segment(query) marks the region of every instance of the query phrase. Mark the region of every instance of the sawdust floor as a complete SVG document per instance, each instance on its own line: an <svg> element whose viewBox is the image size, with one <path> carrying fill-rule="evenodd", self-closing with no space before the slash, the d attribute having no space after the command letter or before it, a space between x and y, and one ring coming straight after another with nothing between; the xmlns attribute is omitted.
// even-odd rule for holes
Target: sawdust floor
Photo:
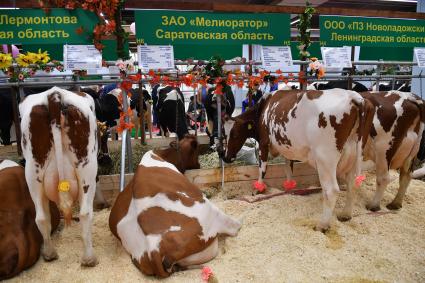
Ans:
<svg viewBox="0 0 425 283"><path fill-rule="evenodd" d="M357 195L354 217L350 222L341 223L334 219L332 229L326 234L314 231L313 227L321 212L322 205L321 194L302 196L285 195L252 204L234 199L237 195L250 194L248 189L232 188L213 194L212 200L227 213L237 218L243 218L243 225L237 237L220 239L220 253L214 260L208 263L219 282L425 282L425 183L418 181L412 181L402 209L394 213L388 211L384 206L392 200L397 187L397 174L393 172L390 187L383 200L381 213L369 213L364 207L366 200L370 200L374 190L374 175L370 174ZM100 262L95 268L80 268L80 259L82 248L79 225L74 222L71 227L55 234L53 238L59 254L59 260L48 263L40 259L37 264L10 282L152 282L158 279L144 276L132 264L129 257L120 244L111 234L108 227L108 209L95 213L94 226L94 248ZM200 269L176 273L162 282L201 282ZM337 212L341 209L344 202L345 192L341 192L337 206Z"/></svg>

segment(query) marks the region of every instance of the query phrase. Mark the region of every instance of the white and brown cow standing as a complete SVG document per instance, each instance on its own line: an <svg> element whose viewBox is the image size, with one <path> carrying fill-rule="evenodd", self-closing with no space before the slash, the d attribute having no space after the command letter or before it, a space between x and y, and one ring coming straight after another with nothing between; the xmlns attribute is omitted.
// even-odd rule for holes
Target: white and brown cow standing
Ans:
<svg viewBox="0 0 425 283"><path fill-rule="evenodd" d="M377 189L374 198L366 207L374 212L380 210L380 204L385 190L390 181L389 169L400 169L399 182L399 189L397 194L393 201L387 205L387 209L397 209L401 208L403 199L411 179L412 163L418 152L422 137L422 133L424 129L425 115L425 106L422 100L411 93L395 91L387 92L365 92L360 94L366 99L374 104L375 108L370 136L364 150L364 159L374 161L376 165L376 179ZM352 202L352 197L348 197L348 202ZM351 218L351 213L348 213L347 218Z"/></svg>
<svg viewBox="0 0 425 283"><path fill-rule="evenodd" d="M266 171L269 149L273 156L281 155L290 160L296 160L307 162L318 170L319 179L323 190L323 199L324 203L322 217L316 227L317 230L326 231L329 227L339 188L337 176L346 180L349 191L353 187L356 174L360 173L361 150L362 142L368 137L365 129L370 125L373 106L368 103L356 92L338 89L319 91L276 91L264 98L254 107L237 117L228 119L224 124L225 135L227 142L226 148L220 154L226 162L234 161L236 154L248 137L254 138L259 142L260 166L259 178L258 182L262 183Z"/></svg>
<svg viewBox="0 0 425 283"><path fill-rule="evenodd" d="M39 258L41 245L43 240L35 222L35 209L25 179L24 172L24 168L12 161L8 160L0 160L0 280L11 278L36 263ZM57 207L50 201L51 222L52 232L56 229L59 223L60 216Z"/></svg>
<svg viewBox="0 0 425 283"><path fill-rule="evenodd" d="M198 144L194 136L187 136L178 143L167 149L147 152L143 157L132 180L127 186L124 191L119 194L110 214L109 225L113 234L120 239L124 247L131 256L135 265L146 275L155 275L161 277L167 277L174 271L190 266L204 263L214 258L218 252L218 234L224 234L235 236L240 228L240 223L223 213L203 196L201 191L182 174L186 169L199 168L197 148Z"/></svg>
<svg viewBox="0 0 425 283"><path fill-rule="evenodd" d="M84 251L81 264L85 266L93 266L98 263L93 251L91 231L93 212L93 200L96 188L97 158L98 145L96 120L93 101L88 95L80 96L72 92L54 87L49 90L26 98L20 105L23 154L26 160L25 175L36 210L36 223L43 237L44 242L42 252L44 259L48 261L56 259L58 256L50 237L51 227L50 220L51 216L48 207L49 200L54 201L62 212L67 224L71 221L73 203L78 199L80 206L80 212L79 217L82 228L82 237L84 245Z"/></svg>

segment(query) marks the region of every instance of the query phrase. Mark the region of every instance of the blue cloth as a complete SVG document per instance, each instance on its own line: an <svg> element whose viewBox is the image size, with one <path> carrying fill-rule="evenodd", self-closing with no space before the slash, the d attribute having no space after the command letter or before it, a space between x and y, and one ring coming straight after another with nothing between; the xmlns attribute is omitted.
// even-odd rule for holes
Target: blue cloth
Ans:
<svg viewBox="0 0 425 283"><path fill-rule="evenodd" d="M276 83L270 86L270 92L278 90L278 84Z"/></svg>
<svg viewBox="0 0 425 283"><path fill-rule="evenodd" d="M105 85L102 90L101 95L101 97L104 96L116 88L117 88L117 84L107 84L109 85Z"/></svg>
<svg viewBox="0 0 425 283"><path fill-rule="evenodd" d="M242 113L244 113L245 112L247 107L248 107L248 98L246 98L242 103ZM255 101L253 100L251 100L251 107L253 107L255 103Z"/></svg>
<svg viewBox="0 0 425 283"><path fill-rule="evenodd" d="M203 86L201 89L201 99L203 105L204 103L204 106L207 98L207 88Z"/></svg>

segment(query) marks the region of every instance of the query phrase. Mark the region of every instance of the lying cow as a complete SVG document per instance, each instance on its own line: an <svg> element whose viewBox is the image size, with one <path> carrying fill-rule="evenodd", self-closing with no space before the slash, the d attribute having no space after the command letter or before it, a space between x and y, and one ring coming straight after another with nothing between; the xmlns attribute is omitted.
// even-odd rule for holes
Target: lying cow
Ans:
<svg viewBox="0 0 425 283"><path fill-rule="evenodd" d="M281 155L290 160L298 160L307 162L318 170L319 179L322 187L324 204L322 217L315 229L322 231L328 230L339 189L337 181L337 176L345 178L349 191L353 187L355 175L360 172L361 150L362 141L366 140L367 136L366 128L370 125L373 106L365 102L363 98L356 92L339 89L320 91L276 91L267 96L252 108L235 118L227 119L224 124L224 129L227 145L224 151L220 150L219 152L225 162L232 162L247 138L255 138L259 143L260 168L258 184L263 185L263 179L266 171L269 149L273 156Z"/></svg>
<svg viewBox="0 0 425 283"><path fill-rule="evenodd" d="M127 252L131 254L134 263L144 274L166 277L180 268L201 264L213 259L218 254L218 245L217 234L224 234L235 236L240 228L240 223L223 213L203 196L201 191L182 174L186 169L199 168L198 157L198 144L194 136L185 136L178 144L174 143L169 149L150 151L143 156L132 180L118 196L110 214L109 225L113 234L120 239Z"/></svg>
<svg viewBox="0 0 425 283"><path fill-rule="evenodd" d="M25 180L24 169L16 163L9 160L1 160L0 163L0 252L0 280L11 278L36 263L39 257L41 245L43 240L35 222L35 209ZM59 223L59 211L53 203L50 203L50 224L52 232L56 229Z"/></svg>
<svg viewBox="0 0 425 283"><path fill-rule="evenodd" d="M373 120L373 125L371 129L369 138L364 151L364 159L375 161L376 167L376 179L377 189L374 198L366 207L374 212L380 210L380 202L383 196L385 190L390 181L389 169L399 169L400 173L399 178L399 189L397 194L393 201L387 205L387 209L398 209L402 207L402 202L411 178L412 162L418 153L424 128L425 116L425 106L421 99L410 93L395 91L387 92L367 92L360 94L366 99L373 103L376 108ZM349 196L347 203L348 207L352 206L352 196ZM351 218L351 207L347 212L346 219Z"/></svg>
<svg viewBox="0 0 425 283"><path fill-rule="evenodd" d="M92 246L91 228L93 216L93 200L96 188L97 161L96 157L98 148L96 118L94 112L94 102L90 96L80 96L72 92L55 87L49 90L26 98L20 105L23 155L26 160L25 176L36 211L36 223L43 237L44 242L42 254L46 261L55 260L58 256L50 238L51 229L50 220L50 212L48 208L48 200L54 201L62 212L66 223L70 223L72 215L72 205L78 198L80 205L80 213L79 217L82 228L82 237L84 245L84 252L81 264L85 266L95 266L97 262Z"/></svg>

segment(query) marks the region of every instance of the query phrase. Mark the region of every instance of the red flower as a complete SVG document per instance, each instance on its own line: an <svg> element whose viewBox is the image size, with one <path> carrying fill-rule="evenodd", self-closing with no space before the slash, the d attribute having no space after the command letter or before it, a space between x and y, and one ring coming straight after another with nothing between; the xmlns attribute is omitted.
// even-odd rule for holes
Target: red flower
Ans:
<svg viewBox="0 0 425 283"><path fill-rule="evenodd" d="M208 282L211 276L213 276L213 273L211 268L206 266L204 267L203 268L201 272L202 280L206 282Z"/></svg>
<svg viewBox="0 0 425 283"><path fill-rule="evenodd" d="M150 69L148 73L149 76L154 77L155 75L155 74L154 70Z"/></svg>
<svg viewBox="0 0 425 283"><path fill-rule="evenodd" d="M279 68L276 72L276 74L280 75L281 73L282 75L282 72Z"/></svg>
<svg viewBox="0 0 425 283"><path fill-rule="evenodd" d="M68 2L65 7L67 9L75 9L75 5L77 4L73 1L68 1Z"/></svg>
<svg viewBox="0 0 425 283"><path fill-rule="evenodd" d="M290 180L285 180L283 184L283 186L285 190L285 191L289 191L296 188L297 184L298 183L294 180L292 179Z"/></svg>
<svg viewBox="0 0 425 283"><path fill-rule="evenodd" d="M109 32L111 33L115 31L116 25L115 21L114 20L110 20L110 22L109 20L106 26L105 31L105 32Z"/></svg>
<svg viewBox="0 0 425 283"><path fill-rule="evenodd" d="M261 193L265 191L266 187L266 184L262 182L256 181L255 181L253 185L256 190Z"/></svg>

